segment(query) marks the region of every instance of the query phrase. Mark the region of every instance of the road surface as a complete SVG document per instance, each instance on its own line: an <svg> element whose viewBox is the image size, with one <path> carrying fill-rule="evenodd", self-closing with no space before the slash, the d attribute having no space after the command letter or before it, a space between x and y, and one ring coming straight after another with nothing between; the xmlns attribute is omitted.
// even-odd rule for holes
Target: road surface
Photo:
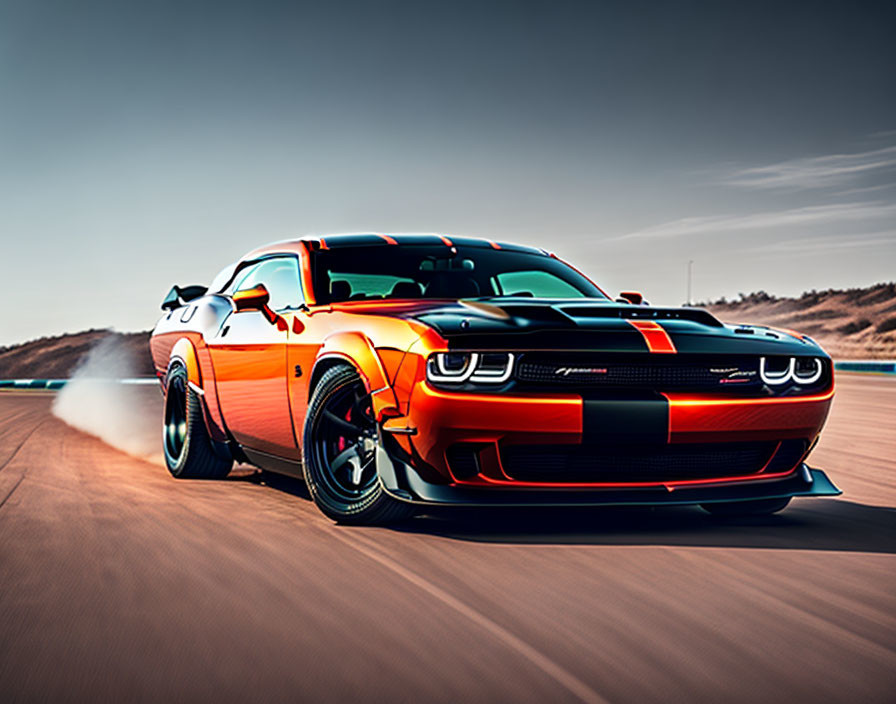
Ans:
<svg viewBox="0 0 896 704"><path fill-rule="evenodd" d="M298 481L266 480L241 470L225 481L177 481L160 466L130 457L64 424L49 413L52 394L0 393L0 700L16 701L304 701L459 702L892 701L896 684L896 379L841 375L830 424L811 460L845 490L841 499L797 499L782 516L725 523L690 508L539 511L473 511L418 519L394 529L337 527L316 511Z"/></svg>

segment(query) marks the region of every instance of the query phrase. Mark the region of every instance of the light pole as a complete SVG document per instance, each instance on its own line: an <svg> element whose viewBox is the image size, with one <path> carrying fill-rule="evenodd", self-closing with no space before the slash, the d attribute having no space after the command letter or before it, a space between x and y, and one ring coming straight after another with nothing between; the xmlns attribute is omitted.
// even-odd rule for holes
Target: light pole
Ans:
<svg viewBox="0 0 896 704"><path fill-rule="evenodd" d="M686 305L690 306L692 303L692 270L694 262L693 260L688 260L687 286L687 301Z"/></svg>

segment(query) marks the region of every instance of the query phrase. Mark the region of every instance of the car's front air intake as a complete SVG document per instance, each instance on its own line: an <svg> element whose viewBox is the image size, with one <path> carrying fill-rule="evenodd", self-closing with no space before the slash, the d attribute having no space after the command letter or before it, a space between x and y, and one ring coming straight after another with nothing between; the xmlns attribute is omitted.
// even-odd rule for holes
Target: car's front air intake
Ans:
<svg viewBox="0 0 896 704"><path fill-rule="evenodd" d="M516 367L516 380L523 385L539 387L612 388L641 389L659 391L705 391L757 389L762 386L759 376L759 359L754 357L718 358L689 355L649 356L642 359L585 353L571 354L535 352L521 355Z"/></svg>
<svg viewBox="0 0 896 704"><path fill-rule="evenodd" d="M802 457L806 446L804 440L788 440L780 443L770 442L669 445L657 447L619 448L583 445L509 445L501 450L501 460L504 472L512 479L525 482L592 483L638 483L688 481L780 474L794 468Z"/></svg>

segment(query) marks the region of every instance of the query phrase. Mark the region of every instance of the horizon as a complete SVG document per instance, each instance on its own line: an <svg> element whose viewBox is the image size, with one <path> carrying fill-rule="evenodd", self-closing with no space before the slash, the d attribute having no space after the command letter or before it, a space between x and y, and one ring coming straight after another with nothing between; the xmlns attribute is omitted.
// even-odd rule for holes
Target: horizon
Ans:
<svg viewBox="0 0 896 704"><path fill-rule="evenodd" d="M702 307L740 305L751 305L756 301L758 296L765 294L769 297L768 301L774 302L785 301L796 301L809 296L820 295L834 295L856 291L869 291L880 288L896 286L896 280L877 282L869 285L845 288L811 289L792 296L780 296L772 292L762 290L738 293L736 297L729 298L723 297L714 300L694 301L690 307ZM9 343L0 344L0 352L11 349L42 341L95 333L106 333L123 335L150 334L153 328L151 326L144 329L131 329L125 330L112 327L94 327L42 335ZM740 321L749 324L751 321ZM682 302L681 306L688 305ZM733 321L722 321L730 323Z"/></svg>
<svg viewBox="0 0 896 704"><path fill-rule="evenodd" d="M335 231L434 231L545 247L576 266L610 293L636 288L655 304L679 305L687 299L687 262L694 260L692 300L706 302L762 290L783 298L814 290L857 288L892 281L896 267L896 46L891 35L896 9L876 3L815 7L690 2L664 7L573 2L387 3L169 3L127 8L112 2L65 3L0 1L0 86L6 99L0 118L0 232L4 232L5 282L27 304L6 306L0 318L0 346L92 328L141 331L152 327L171 284L209 283L218 270L265 242Z"/></svg>

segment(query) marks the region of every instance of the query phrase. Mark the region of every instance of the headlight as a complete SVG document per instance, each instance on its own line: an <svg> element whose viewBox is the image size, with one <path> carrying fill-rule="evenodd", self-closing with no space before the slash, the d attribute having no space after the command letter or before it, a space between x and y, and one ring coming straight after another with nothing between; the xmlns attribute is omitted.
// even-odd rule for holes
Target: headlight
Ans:
<svg viewBox="0 0 896 704"><path fill-rule="evenodd" d="M795 362L794 358L785 359L777 358L773 358L769 360L765 357L761 357L759 367L760 377L765 384L772 386L786 384L791 380L795 366Z"/></svg>
<svg viewBox="0 0 896 704"><path fill-rule="evenodd" d="M426 372L428 381L444 384L462 384L466 382L493 384L504 383L511 377L514 355L510 353L440 352L431 355L427 361Z"/></svg>
<svg viewBox="0 0 896 704"><path fill-rule="evenodd" d="M769 386L778 386L790 383L805 386L815 384L822 376L824 367L822 361L818 358L771 358L761 357L759 367L760 379Z"/></svg>
<svg viewBox="0 0 896 704"><path fill-rule="evenodd" d="M823 366L821 360L817 358L800 358L795 360L792 374L795 382L802 385L808 385L816 383L821 377L823 370Z"/></svg>

